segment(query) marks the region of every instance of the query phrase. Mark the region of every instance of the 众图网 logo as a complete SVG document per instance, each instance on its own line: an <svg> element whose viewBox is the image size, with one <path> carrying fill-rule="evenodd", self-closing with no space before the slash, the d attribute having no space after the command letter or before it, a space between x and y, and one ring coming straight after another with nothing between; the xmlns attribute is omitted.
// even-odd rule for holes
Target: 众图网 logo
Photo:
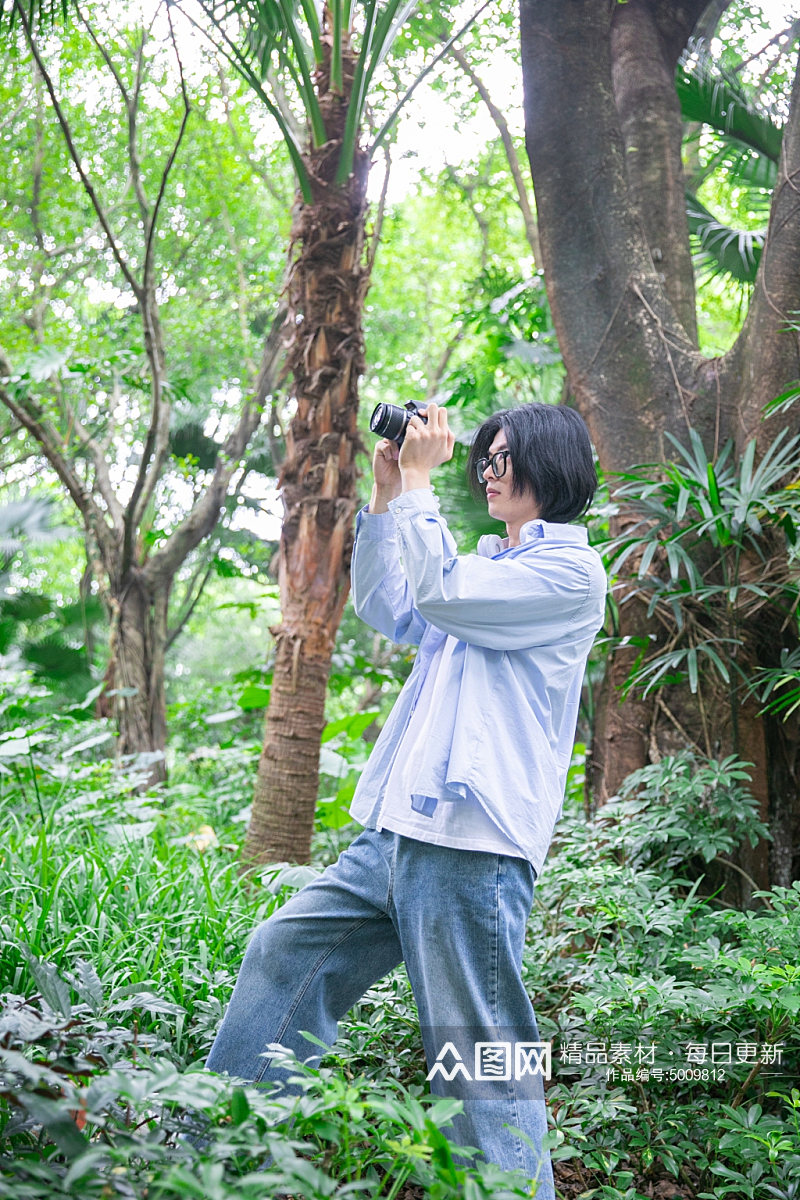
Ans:
<svg viewBox="0 0 800 1200"><path fill-rule="evenodd" d="M474 1062L470 1063L472 1073L453 1042L448 1041L444 1044L426 1078L430 1081L438 1075L448 1082L458 1077L466 1081L501 1081L513 1079L518 1081L537 1075L549 1080L551 1076L551 1042L474 1042Z"/></svg>

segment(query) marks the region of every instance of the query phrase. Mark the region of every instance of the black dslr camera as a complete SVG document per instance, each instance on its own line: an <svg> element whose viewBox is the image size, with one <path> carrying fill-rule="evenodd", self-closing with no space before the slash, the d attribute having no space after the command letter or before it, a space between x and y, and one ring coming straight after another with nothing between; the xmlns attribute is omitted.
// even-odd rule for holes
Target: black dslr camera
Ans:
<svg viewBox="0 0 800 1200"><path fill-rule="evenodd" d="M375 408L370 419L370 430L379 436L396 442L398 446L402 446L409 420L414 415L419 416L423 422L427 423L427 418L424 414L428 404L420 404L412 400L401 406L385 403L379 403Z"/></svg>

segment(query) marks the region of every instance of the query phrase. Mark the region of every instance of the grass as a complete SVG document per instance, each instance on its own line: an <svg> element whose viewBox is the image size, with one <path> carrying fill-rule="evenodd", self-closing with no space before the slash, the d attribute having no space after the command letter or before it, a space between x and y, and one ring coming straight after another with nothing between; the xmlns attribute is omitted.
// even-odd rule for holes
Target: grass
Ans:
<svg viewBox="0 0 800 1200"><path fill-rule="evenodd" d="M142 798L107 761L79 764L63 757L68 730L55 726L52 739L3 777L0 945L0 1062L0 1195L220 1199L236 1196L494 1198L531 1195L518 1179L495 1168L457 1166L443 1133L453 1104L430 1096L413 998L402 967L384 979L351 1011L335 1048L315 1071L297 1065L299 1097L273 1096L215 1078L202 1069L251 930L291 893L292 887L243 886L235 862L257 743L235 743L215 755L176 762L169 786ZM555 1069L548 1091L556 1180L567 1197L795 1200L800 1194L800 1091L796 1088L800 885L760 896L760 907L744 912L726 909L696 886L703 861L731 845L732 829L744 834L753 815L740 781L706 774L688 758L664 765L659 777L640 780L637 791L588 822L575 795L568 802L557 846L537 887L524 966L543 1037L553 1040ZM783 1063L732 1062L724 1077L669 1074L669 1054L721 1043L780 1049ZM632 1069L628 1078L609 1078L604 1062L566 1062L560 1050L575 1045L656 1046L663 1076ZM329 861L356 830L319 828L315 863ZM201 1123L206 1142L200 1152L180 1136L192 1118Z"/></svg>

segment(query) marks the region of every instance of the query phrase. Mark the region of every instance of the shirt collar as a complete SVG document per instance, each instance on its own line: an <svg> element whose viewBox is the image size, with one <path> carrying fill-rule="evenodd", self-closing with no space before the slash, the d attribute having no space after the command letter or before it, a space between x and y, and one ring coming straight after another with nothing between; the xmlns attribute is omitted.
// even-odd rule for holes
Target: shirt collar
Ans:
<svg viewBox="0 0 800 1200"><path fill-rule="evenodd" d="M555 543L579 544L588 545L588 531L584 526L555 522L549 522L537 518L524 523L520 530L520 546L538 540L545 540ZM477 548L479 553L492 557L508 549L507 540L496 534L490 534L480 537Z"/></svg>

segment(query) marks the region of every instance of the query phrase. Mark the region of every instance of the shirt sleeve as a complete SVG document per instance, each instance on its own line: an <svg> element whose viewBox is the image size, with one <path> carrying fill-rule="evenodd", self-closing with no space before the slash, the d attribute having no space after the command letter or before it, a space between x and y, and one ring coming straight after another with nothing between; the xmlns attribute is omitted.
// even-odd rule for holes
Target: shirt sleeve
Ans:
<svg viewBox="0 0 800 1200"><path fill-rule="evenodd" d="M366 506L357 513L355 538L351 561L351 590L354 609L359 618L395 643L419 644L428 622L415 606L401 560L395 522L391 512L371 514Z"/></svg>
<svg viewBox="0 0 800 1200"><path fill-rule="evenodd" d="M511 650L553 643L578 626L583 613L592 614L591 597L601 587L591 550L577 546L537 546L526 553L494 559L475 554L458 555L452 536L438 509L438 499L427 489L413 489L389 502L412 604L420 616L444 632L466 642L492 649ZM602 591L605 596L605 578L603 574Z"/></svg>

